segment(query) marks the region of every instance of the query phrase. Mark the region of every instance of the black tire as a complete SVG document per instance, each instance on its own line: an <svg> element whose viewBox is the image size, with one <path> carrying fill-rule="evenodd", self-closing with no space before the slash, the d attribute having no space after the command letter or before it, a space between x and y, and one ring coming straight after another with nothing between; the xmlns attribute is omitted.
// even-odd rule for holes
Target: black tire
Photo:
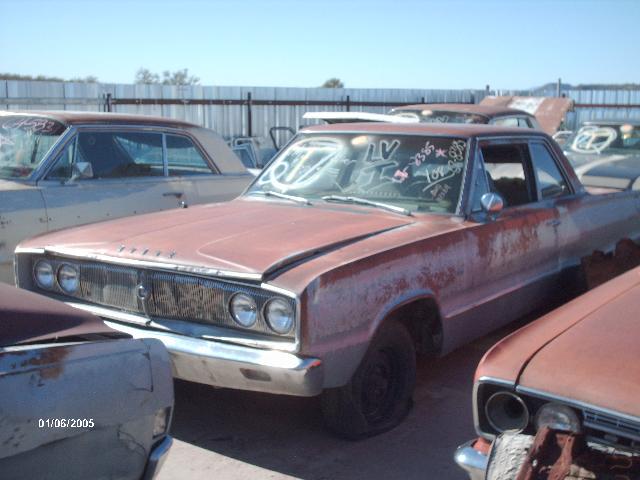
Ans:
<svg viewBox="0 0 640 480"><path fill-rule="evenodd" d="M394 428L406 417L412 405L412 396L415 384L416 370L416 356L413 341L405 327L397 322L389 322L380 328L374 337L363 359L348 384L342 387L325 390L322 395L322 410L327 427L339 436L352 440L356 440L376 435Z"/></svg>

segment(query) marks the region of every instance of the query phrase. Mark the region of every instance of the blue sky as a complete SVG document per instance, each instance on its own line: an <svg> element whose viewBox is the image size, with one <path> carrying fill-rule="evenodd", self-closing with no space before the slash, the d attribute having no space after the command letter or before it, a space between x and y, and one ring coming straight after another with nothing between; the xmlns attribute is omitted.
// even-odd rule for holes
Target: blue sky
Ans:
<svg viewBox="0 0 640 480"><path fill-rule="evenodd" d="M636 55L640 44L640 0L538 0L417 1L405 0L333 0L317 1L267 0L263 1L145 0L78 1L66 0L0 0L0 72L68 77L94 75L104 82L132 83L139 66L158 72L188 68L204 85L317 86L330 77L339 77L350 88L483 88L488 83L493 88L524 88L537 86L561 77L567 83L640 82L640 63Z"/></svg>

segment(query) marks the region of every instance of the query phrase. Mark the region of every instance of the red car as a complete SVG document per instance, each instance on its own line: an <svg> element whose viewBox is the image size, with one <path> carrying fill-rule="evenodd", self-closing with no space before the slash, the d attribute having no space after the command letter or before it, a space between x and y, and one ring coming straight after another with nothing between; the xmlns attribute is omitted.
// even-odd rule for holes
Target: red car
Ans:
<svg viewBox="0 0 640 480"><path fill-rule="evenodd" d="M469 473L472 479L500 478L495 470L510 468L516 473L519 468L533 468L529 465L520 466L532 444L534 435L549 435L541 430L545 428L560 432L554 435L586 443L579 449L573 447L559 461L588 471L597 476L580 478L600 478L598 468L606 464L622 478L640 478L640 376L640 268L636 268L593 290L519 330L496 344L482 359L476 371L473 403L474 421L479 438L460 447L455 456L457 463ZM500 445L494 444L489 462L490 443L500 437ZM608 460L601 459L605 450Z"/></svg>

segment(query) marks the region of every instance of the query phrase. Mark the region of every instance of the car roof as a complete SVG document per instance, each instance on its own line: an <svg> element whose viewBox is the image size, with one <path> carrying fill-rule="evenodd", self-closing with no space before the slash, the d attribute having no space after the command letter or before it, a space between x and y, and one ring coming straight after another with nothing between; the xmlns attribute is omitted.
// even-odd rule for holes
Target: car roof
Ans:
<svg viewBox="0 0 640 480"><path fill-rule="evenodd" d="M301 132L313 133L330 132L368 133L377 134L404 134L463 137L467 138L481 136L536 136L549 137L543 132L532 129L481 124L424 123L408 123L404 124L382 123L365 122L363 123L346 123L314 126L303 128Z"/></svg>
<svg viewBox="0 0 640 480"><path fill-rule="evenodd" d="M508 115L524 115L530 117L534 116L522 110L507 107L491 105L468 104L448 103L443 103L439 104L418 104L406 105L394 108L393 111L416 110L435 110L466 113L482 115L488 117L492 117Z"/></svg>
<svg viewBox="0 0 640 480"><path fill-rule="evenodd" d="M31 116L46 117L68 125L79 124L97 123L102 124L126 124L141 125L160 126L184 128L184 127L195 128L201 128L194 124L179 120L154 116L116 113L102 112L76 111L45 111L30 110L26 111L12 111L0 112L0 116L15 115L26 115Z"/></svg>

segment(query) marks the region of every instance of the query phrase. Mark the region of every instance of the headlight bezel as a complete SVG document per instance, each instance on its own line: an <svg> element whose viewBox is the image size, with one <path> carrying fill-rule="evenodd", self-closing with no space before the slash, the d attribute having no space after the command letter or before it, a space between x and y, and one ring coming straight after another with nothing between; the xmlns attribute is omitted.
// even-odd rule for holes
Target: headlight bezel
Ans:
<svg viewBox="0 0 640 480"><path fill-rule="evenodd" d="M64 262L60 264L57 269L56 274L56 281L58 285L64 294L70 295L74 295L79 290L80 286L80 269L76 266L72 264ZM75 288L71 289L66 288L64 284L64 280L60 279L62 274L65 269L71 269L76 276L76 281Z"/></svg>
<svg viewBox="0 0 640 480"><path fill-rule="evenodd" d="M532 417L529 408L521 396L514 392L506 390L499 390L488 397L484 405L484 414L487 421L492 428L499 433L510 432L520 433L527 429L530 423ZM507 406L517 409L521 412L518 417L513 417L513 422L517 422L517 425L508 426L504 425L498 425L499 421L495 416L503 414L509 415ZM505 419L500 419L501 424ZM495 410L503 410L502 412Z"/></svg>
<svg viewBox="0 0 640 480"><path fill-rule="evenodd" d="M281 335L286 335L291 332L294 327L296 323L296 310L292 307L290 303L280 297L272 297L266 301L263 307L262 311L263 317L269 328L271 328L276 334ZM274 304L276 302L281 302L290 312L290 323L287 329L281 330L275 327L273 323L269 318L268 310L270 305Z"/></svg>
<svg viewBox="0 0 640 480"><path fill-rule="evenodd" d="M255 298L249 294L241 291L237 291L231 295L228 301L227 308L228 312L235 323L239 326L248 330L255 326L258 321L259 314L259 310L257 302ZM245 324L238 318L234 312L233 304L234 300L243 297L244 297L252 302L253 306L253 320L249 323Z"/></svg>
<svg viewBox="0 0 640 480"><path fill-rule="evenodd" d="M56 278L56 270L53 265L52 262L45 258L40 258L33 263L32 271L34 280L37 286L44 290L53 290L55 287L57 279ZM40 279L38 273L38 269L39 265L46 265L49 267L50 271L51 280L50 284L44 284Z"/></svg>

